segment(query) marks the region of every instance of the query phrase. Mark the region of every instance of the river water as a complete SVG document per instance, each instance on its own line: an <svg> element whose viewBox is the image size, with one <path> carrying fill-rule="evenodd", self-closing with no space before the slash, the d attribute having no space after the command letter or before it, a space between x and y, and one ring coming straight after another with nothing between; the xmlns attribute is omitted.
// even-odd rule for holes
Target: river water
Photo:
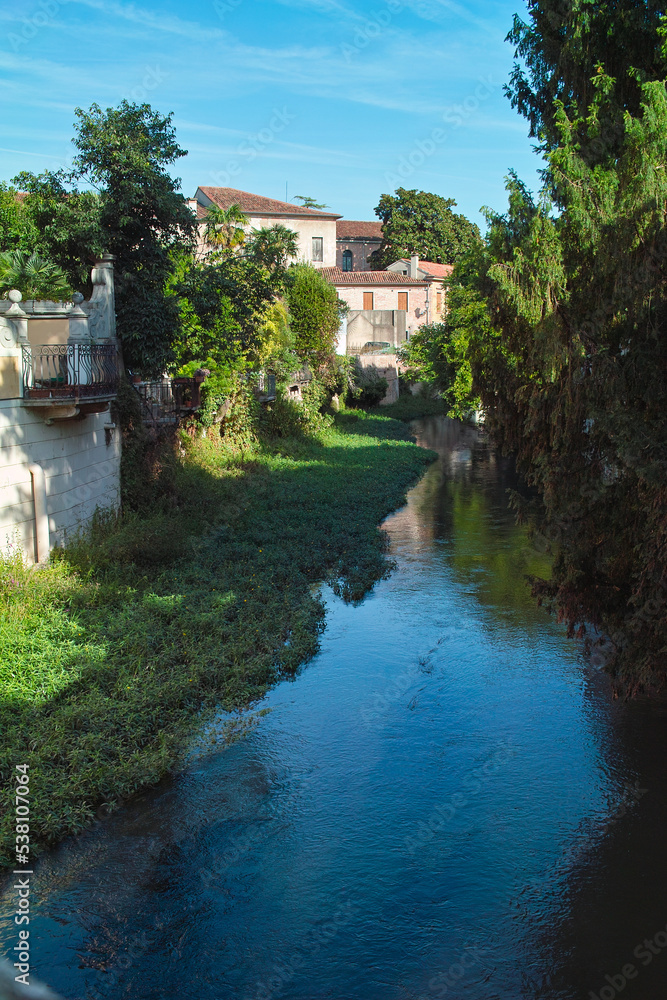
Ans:
<svg viewBox="0 0 667 1000"><path fill-rule="evenodd" d="M552 618L533 604L523 577L545 569L544 557L533 550L508 509L506 490L516 484L509 463L497 457L481 434L442 417L416 423L418 439L441 455L386 526L397 569L357 608L326 593L328 623L320 653L295 681L280 684L259 707L269 709L238 743L197 753L184 773L129 804L104 823L55 851L37 867L31 936L35 971L66 998L241 1000L429 1000L436 997L505 1000L524 998L662 1000L667 995L666 706L613 701L605 677ZM11 948L13 892L2 897L0 941Z"/></svg>

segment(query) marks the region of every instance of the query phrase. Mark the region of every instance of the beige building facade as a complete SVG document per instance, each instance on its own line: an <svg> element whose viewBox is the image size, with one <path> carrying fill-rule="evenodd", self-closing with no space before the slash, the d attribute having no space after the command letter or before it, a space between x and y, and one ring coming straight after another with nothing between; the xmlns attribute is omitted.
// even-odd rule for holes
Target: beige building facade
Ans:
<svg viewBox="0 0 667 1000"><path fill-rule="evenodd" d="M200 240L203 252L205 247L204 234L207 211L212 205L226 210L237 204L248 219L246 231L282 225L297 233L299 249L297 260L309 263L318 268L334 267L336 263L337 234L336 223L340 216L334 213L310 209L231 188L199 187L189 205L200 222Z"/></svg>

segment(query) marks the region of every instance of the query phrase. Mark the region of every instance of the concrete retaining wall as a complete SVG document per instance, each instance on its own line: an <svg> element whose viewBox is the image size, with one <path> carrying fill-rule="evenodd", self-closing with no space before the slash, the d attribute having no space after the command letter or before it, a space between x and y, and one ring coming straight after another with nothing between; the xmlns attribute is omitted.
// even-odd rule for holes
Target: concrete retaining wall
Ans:
<svg viewBox="0 0 667 1000"><path fill-rule="evenodd" d="M14 400L0 400L0 550L5 553L18 547L29 561L33 561L35 553L35 515L30 465L40 465L45 474L50 538L50 547L63 544L68 535L87 524L97 507L118 509L120 498L120 430L104 431L111 420L110 413L91 414L84 418L45 424L43 419Z"/></svg>

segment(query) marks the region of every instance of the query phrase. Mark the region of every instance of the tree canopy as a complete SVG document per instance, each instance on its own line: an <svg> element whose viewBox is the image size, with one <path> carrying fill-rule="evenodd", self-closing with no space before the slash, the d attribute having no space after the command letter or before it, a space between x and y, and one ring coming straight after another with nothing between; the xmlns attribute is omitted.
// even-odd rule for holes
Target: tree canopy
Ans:
<svg viewBox="0 0 667 1000"><path fill-rule="evenodd" d="M620 687L632 691L665 681L664 650L667 639L667 372L666 234L667 190L663 159L667 138L667 97L662 59L663 28L653 5L625 1L614 5L584 3L530 4L531 24L513 29L528 69L514 76L512 97L543 141L546 153L544 192L536 199L513 173L508 178L509 207L505 214L488 212L489 230L483 246L456 265L448 325L465 324L474 383L487 412L487 425L497 441L517 456L519 466L541 495L541 503L519 503L519 511L554 548L553 578L533 581L538 598L551 602L573 630L598 630L612 640L613 654L608 664ZM573 53L586 52L583 67ZM591 72L590 87L581 75Z"/></svg>
<svg viewBox="0 0 667 1000"><path fill-rule="evenodd" d="M451 264L457 262L480 238L479 228L464 216L451 211L457 205L454 200L421 191L399 188L394 195L384 194L375 210L376 215L382 221L383 243L377 254L377 265L383 267L417 253L421 259L439 263Z"/></svg>
<svg viewBox="0 0 667 1000"><path fill-rule="evenodd" d="M167 168L186 152L177 143L171 115L163 116L146 104L138 105L122 101L118 108L102 109L94 103L88 111L77 109L74 144L77 150L71 171L47 172L38 176L23 172L15 180L27 194L24 209L38 235L32 238L36 245L22 248L40 251L65 271L73 285L85 291L90 267L105 250L115 256L117 326L127 364L148 374L159 374L171 356L171 344L177 330L178 312L173 299L166 295L165 286L172 268L171 253L175 248L188 245L193 239L195 221L179 190L180 182L170 176Z"/></svg>

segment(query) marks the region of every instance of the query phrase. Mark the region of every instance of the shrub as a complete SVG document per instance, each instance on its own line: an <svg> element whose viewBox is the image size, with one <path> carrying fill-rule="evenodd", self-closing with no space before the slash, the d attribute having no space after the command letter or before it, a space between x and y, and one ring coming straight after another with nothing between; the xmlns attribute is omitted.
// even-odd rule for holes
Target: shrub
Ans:
<svg viewBox="0 0 667 1000"><path fill-rule="evenodd" d="M355 385L360 391L356 401L361 407L372 407L378 405L385 397L388 387L388 382L380 373L379 369L374 365L363 367L359 361L355 361L355 372L354 377Z"/></svg>

